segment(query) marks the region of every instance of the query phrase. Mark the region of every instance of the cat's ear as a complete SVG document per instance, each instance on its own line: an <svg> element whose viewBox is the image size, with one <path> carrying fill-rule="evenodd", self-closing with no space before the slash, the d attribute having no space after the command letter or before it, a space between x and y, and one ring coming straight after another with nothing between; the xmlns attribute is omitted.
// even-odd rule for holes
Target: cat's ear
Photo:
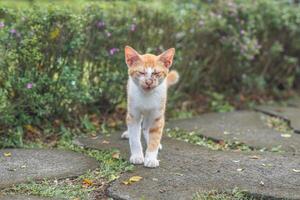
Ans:
<svg viewBox="0 0 300 200"><path fill-rule="evenodd" d="M166 68L170 68L172 64L174 55L175 55L175 48L171 48L167 50L166 51L159 55L159 60L163 63Z"/></svg>
<svg viewBox="0 0 300 200"><path fill-rule="evenodd" d="M140 56L137 51L135 51L132 47L128 46L126 46L125 49L125 57L126 65L127 63L128 67L131 67L136 63L141 60Z"/></svg>

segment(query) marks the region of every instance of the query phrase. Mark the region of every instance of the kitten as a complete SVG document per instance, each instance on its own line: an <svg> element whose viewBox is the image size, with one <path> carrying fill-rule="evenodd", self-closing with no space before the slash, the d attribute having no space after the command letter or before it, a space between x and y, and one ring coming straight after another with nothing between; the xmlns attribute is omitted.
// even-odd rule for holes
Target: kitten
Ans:
<svg viewBox="0 0 300 200"><path fill-rule="evenodd" d="M128 69L129 77L127 87L127 95L128 107L126 120L128 129L122 134L122 138L129 138L129 141L131 153L130 162L134 164L144 164L144 166L153 168L159 166L159 160L157 160L157 156L159 148L165 121L164 115L166 106L167 94L167 87L178 82L179 76L175 70L169 72L175 52L174 48L169 49L158 56L147 54L141 55L132 48L126 45L125 50L125 58ZM141 127L147 146L146 152L144 157L141 141Z"/></svg>

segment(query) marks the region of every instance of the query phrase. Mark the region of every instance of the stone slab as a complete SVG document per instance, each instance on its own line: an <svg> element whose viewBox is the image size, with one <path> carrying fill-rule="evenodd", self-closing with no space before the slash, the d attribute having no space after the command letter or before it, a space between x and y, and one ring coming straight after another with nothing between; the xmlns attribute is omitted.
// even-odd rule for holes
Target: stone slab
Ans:
<svg viewBox="0 0 300 200"><path fill-rule="evenodd" d="M296 103L295 105L294 103L295 107L287 107L272 105L268 105L258 106L256 109L256 110L269 115L278 117L283 119L289 122L290 126L294 129L295 132L300 133L300 107L296 107Z"/></svg>
<svg viewBox="0 0 300 200"><path fill-rule="evenodd" d="M35 196L19 195L7 195L5 196L0 196L0 200L63 200L61 199L53 198L39 197Z"/></svg>
<svg viewBox="0 0 300 200"><path fill-rule="evenodd" d="M151 200L164 199L172 199L181 200L192 199L192 195L197 192L202 192L214 190L223 191L232 191L236 186L243 190L247 190L250 194L273 198L300 199L300 174L292 170L300 168L300 157L297 155L272 153L268 152L244 152L214 151L166 137L162 139L163 149L159 154L160 164L160 168L151 169L141 166L136 166L133 172L122 174L120 178L113 182L108 189L109 196L115 199L124 199L128 200L143 199ZM104 149L117 148L121 151L121 156L128 159L129 149L128 141L120 139L120 134L113 134L109 137L79 138L74 142L78 145L102 150ZM121 182L126 180L130 177L135 175L142 176L142 180L131 185L125 185ZM253 159L254 154L259 159Z"/></svg>
<svg viewBox="0 0 300 200"><path fill-rule="evenodd" d="M29 181L34 180L39 180L47 178L62 178L73 177L81 175L85 173L86 171L95 169L98 165L96 160L81 154L69 151L57 150L35 149L2 149L0 152L0 188L7 187L11 185ZM9 151L12 155L9 157L5 157L4 154Z"/></svg>
<svg viewBox="0 0 300 200"><path fill-rule="evenodd" d="M285 138L281 136L281 133L267 126L265 121L263 119L264 115L261 113L253 111L234 111L236 112L220 113L212 113L206 114L192 118L188 119L172 120L167 123L167 128L178 128L187 131L194 131L204 136L217 140L225 140L230 142L237 141L242 142L249 146L254 147L259 149L264 148L271 149L275 147L281 146L282 150L295 153L299 153L300 149L300 134L294 134L289 138Z"/></svg>

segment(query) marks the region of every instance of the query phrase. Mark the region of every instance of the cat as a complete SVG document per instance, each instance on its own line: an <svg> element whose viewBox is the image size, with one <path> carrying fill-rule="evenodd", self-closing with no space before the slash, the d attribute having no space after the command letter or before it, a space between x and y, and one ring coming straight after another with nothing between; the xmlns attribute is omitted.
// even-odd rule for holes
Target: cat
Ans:
<svg viewBox="0 0 300 200"><path fill-rule="evenodd" d="M144 164L145 167L154 168L159 166L159 160L157 159L158 151L161 147L160 143L165 121L165 113L167 97L167 89L168 87L177 83L179 79L178 72L174 70L170 71L169 70L172 64L175 52L175 48L170 48L158 56L151 54L147 54L141 55L130 46L125 46L125 59L128 69L128 73L129 77L127 85L127 118L126 116L127 130L120 136L123 138L129 138L130 152L131 150L130 162L134 164ZM141 128L147 145L146 153L144 158L142 143L141 143Z"/></svg>

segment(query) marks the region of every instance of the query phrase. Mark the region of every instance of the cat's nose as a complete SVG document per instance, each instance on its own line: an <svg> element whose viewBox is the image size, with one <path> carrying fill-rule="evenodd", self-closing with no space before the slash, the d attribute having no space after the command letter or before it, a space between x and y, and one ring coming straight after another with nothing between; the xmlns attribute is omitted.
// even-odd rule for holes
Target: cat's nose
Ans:
<svg viewBox="0 0 300 200"><path fill-rule="evenodd" d="M154 82L151 80L152 79L148 80L145 81L146 85L148 85L148 86L152 84Z"/></svg>

